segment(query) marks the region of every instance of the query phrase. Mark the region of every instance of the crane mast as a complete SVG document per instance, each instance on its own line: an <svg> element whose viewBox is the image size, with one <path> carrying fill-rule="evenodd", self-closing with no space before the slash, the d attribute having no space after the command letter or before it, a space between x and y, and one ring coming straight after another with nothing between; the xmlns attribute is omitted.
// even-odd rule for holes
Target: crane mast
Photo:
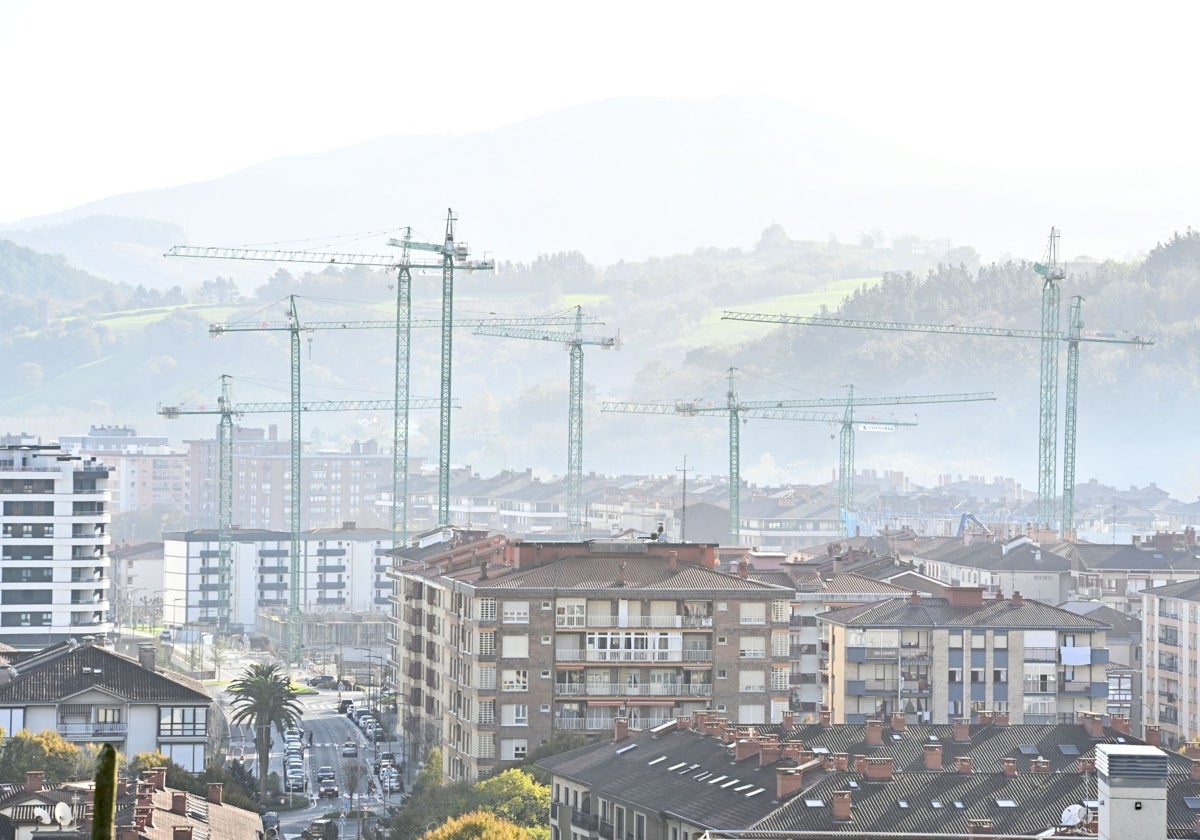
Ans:
<svg viewBox="0 0 1200 840"><path fill-rule="evenodd" d="M1056 488L1056 472L1058 396L1059 344L1061 335L1060 302L1061 293L1059 283L1066 276L1058 261L1058 247L1059 231L1053 227L1050 232L1045 264L1035 264L1035 271L1043 277L1041 320L1039 428L1038 513L1039 528L1052 528L1055 520Z"/></svg>
<svg viewBox="0 0 1200 840"><path fill-rule="evenodd" d="M617 346L617 337L585 337L581 330L585 323L598 323L593 320L585 320L580 306L576 306L574 314L574 331L569 333L524 329L508 326L485 326L475 330L475 335L488 335L562 343L568 346L570 359L568 415L567 492L567 531L569 539L576 541L582 539L583 527L582 481L583 447L583 347L587 344L609 349Z"/></svg>

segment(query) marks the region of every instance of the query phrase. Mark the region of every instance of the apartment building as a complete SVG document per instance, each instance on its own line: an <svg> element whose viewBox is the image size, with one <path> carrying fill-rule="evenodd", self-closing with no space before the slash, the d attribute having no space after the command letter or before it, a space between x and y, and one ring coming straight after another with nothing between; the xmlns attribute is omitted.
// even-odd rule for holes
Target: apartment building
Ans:
<svg viewBox="0 0 1200 840"><path fill-rule="evenodd" d="M338 528L315 529L301 534L299 574L301 610L310 615L347 612L372 613L388 612L394 584L386 575L391 563L392 532L384 529L360 528L351 521ZM219 618L219 535L214 529L164 533L163 538L163 614L166 625L177 628L212 628ZM231 550L229 621L234 625L250 630L257 627L260 612L273 609L286 610L290 603L291 569L291 536L289 532L234 529Z"/></svg>
<svg viewBox="0 0 1200 840"><path fill-rule="evenodd" d="M1191 580L1141 590L1144 664L1141 702L1146 723L1160 726L1165 743L1176 744L1193 740L1200 734L1200 695L1198 691L1200 666L1200 580Z"/></svg>
<svg viewBox="0 0 1200 840"><path fill-rule="evenodd" d="M917 595L849 608L820 616L829 630L829 659L822 676L827 704L836 723L858 723L902 713L909 722L938 723L975 716L984 711L1006 713L1014 723L1054 723L1084 713L1107 713L1108 679L1107 624L1014 594L1011 599L983 599L983 590L976 587L946 587L946 597L934 598Z"/></svg>
<svg viewBox="0 0 1200 840"><path fill-rule="evenodd" d="M190 466L187 453L173 451L165 437L138 435L135 429L127 426L91 426L87 435L63 435L58 443L73 454L99 457L111 470L109 485L110 499L110 512L114 514L138 511L158 511L176 514L188 511L190 504ZM143 534L144 538L156 538L158 534Z"/></svg>
<svg viewBox="0 0 1200 840"><path fill-rule="evenodd" d="M967 534L958 539L926 548L912 558L912 563L923 568L924 574L952 586L979 586L985 590L985 597L1001 593L1021 592L1026 598L1056 604L1066 599L1072 590L1074 583L1069 559L1049 551L1026 535L1004 540L997 538Z"/></svg>
<svg viewBox="0 0 1200 840"><path fill-rule="evenodd" d="M1076 579L1075 589L1080 598L1097 599L1119 611L1139 615L1143 605L1142 590L1200 578L1200 550L1197 546L1194 529L1187 529L1181 534L1158 533L1146 539L1134 537L1131 543L1109 545L1080 543L1067 545L1063 551L1071 561Z"/></svg>
<svg viewBox="0 0 1200 840"><path fill-rule="evenodd" d="M511 542L500 536L461 532L445 543L402 552L394 573L399 583L394 661L404 661L397 678L410 718L405 731L421 735L434 726L445 753L444 773L451 779L471 779L523 758L560 730L601 737L620 716L634 729L649 728L693 711L713 708L746 725L780 720L790 705L789 621L791 589L752 580L744 563L736 574L717 571L716 545L674 544L649 540L606 539L575 543Z"/></svg>
<svg viewBox="0 0 1200 840"><path fill-rule="evenodd" d="M92 457L70 455L57 444L41 445L33 437L7 436L0 440L0 583L0 641L21 649L39 648L70 637L111 632L109 558L108 467Z"/></svg>

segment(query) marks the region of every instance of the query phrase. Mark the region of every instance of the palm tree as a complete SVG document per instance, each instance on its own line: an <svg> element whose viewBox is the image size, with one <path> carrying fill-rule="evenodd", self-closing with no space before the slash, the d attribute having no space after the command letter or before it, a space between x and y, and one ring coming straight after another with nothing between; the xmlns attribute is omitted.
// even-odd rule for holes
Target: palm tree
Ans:
<svg viewBox="0 0 1200 840"><path fill-rule="evenodd" d="M251 664L239 678L231 683L227 691L234 696L232 703L234 711L231 721L236 724L249 723L253 726L259 767L260 801L265 802L267 773L273 728L281 732L301 718L301 710L287 675L279 670L277 665Z"/></svg>

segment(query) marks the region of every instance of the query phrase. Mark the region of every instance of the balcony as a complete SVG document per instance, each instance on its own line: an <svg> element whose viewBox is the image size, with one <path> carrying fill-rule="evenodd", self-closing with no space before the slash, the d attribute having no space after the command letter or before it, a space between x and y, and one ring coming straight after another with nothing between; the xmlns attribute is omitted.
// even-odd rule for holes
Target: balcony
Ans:
<svg viewBox="0 0 1200 840"><path fill-rule="evenodd" d="M1161 634L1158 638L1158 642L1163 645L1178 646L1179 644L1179 638L1177 634Z"/></svg>
<svg viewBox="0 0 1200 840"><path fill-rule="evenodd" d="M587 717L585 718L556 718L554 724L556 729L571 731L604 731L613 729L613 717Z"/></svg>
<svg viewBox="0 0 1200 840"><path fill-rule="evenodd" d="M100 738L126 737L128 725L124 723L60 723L56 726L58 731L67 740L78 739L90 740Z"/></svg>
<svg viewBox="0 0 1200 840"><path fill-rule="evenodd" d="M1058 649L1051 647L1047 648L1033 647L1026 647L1024 651L1023 658L1023 662L1058 662Z"/></svg>
<svg viewBox="0 0 1200 840"><path fill-rule="evenodd" d="M848 695L860 696L874 694L896 694L898 687L897 680L881 679L871 679L867 680L846 680L846 691Z"/></svg>
<svg viewBox="0 0 1200 840"><path fill-rule="evenodd" d="M1179 660L1170 656L1169 658L1160 658L1157 666L1159 670L1176 673L1180 672Z"/></svg>
<svg viewBox="0 0 1200 840"><path fill-rule="evenodd" d="M593 834L598 831L599 820L597 815L590 814L580 811L574 811L571 816L571 823L572 827L581 829Z"/></svg>
<svg viewBox="0 0 1200 840"><path fill-rule="evenodd" d="M556 616L555 626L560 629L583 629L588 628L611 629L688 629L709 628L713 627L713 618L708 616L681 616L683 615L629 617L586 615L588 616Z"/></svg>
<svg viewBox="0 0 1200 840"><path fill-rule="evenodd" d="M1025 680L1023 686L1025 694L1056 694L1058 691L1058 684L1057 680Z"/></svg>
<svg viewBox="0 0 1200 840"><path fill-rule="evenodd" d="M567 662L643 662L647 663L668 662L712 662L712 650L598 650L556 649L555 655L558 661Z"/></svg>
<svg viewBox="0 0 1200 840"><path fill-rule="evenodd" d="M620 683L555 683L555 695L566 696L614 696L647 697L693 697L712 696L712 685L704 683L646 683L631 685Z"/></svg>
<svg viewBox="0 0 1200 840"><path fill-rule="evenodd" d="M599 836L605 840L613 840L614 836L614 827L612 823L602 820L600 820L598 830Z"/></svg>

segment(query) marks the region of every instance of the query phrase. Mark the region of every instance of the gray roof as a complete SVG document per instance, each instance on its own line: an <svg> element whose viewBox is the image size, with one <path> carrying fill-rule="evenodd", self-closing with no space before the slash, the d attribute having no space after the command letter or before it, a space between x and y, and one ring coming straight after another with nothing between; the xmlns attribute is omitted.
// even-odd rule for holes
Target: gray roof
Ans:
<svg viewBox="0 0 1200 840"><path fill-rule="evenodd" d="M1167 584L1156 587L1144 589L1143 592L1153 594L1160 597L1165 597L1196 601L1200 601L1200 579L1191 580Z"/></svg>
<svg viewBox="0 0 1200 840"><path fill-rule="evenodd" d="M1127 545L1108 545L1079 543L1071 547L1070 553L1084 569L1093 571L1112 570L1147 571L1192 571L1200 576L1200 550L1195 549L1181 550L1165 550Z"/></svg>
<svg viewBox="0 0 1200 840"><path fill-rule="evenodd" d="M1026 541L1013 546L1013 542L1027 540L1022 536L1018 541L1006 543L1000 541L988 542L978 539L969 544L962 543L944 548L929 559L971 568L995 571L1049 573L1069 573L1071 566L1069 559Z"/></svg>
<svg viewBox="0 0 1200 840"><path fill-rule="evenodd" d="M478 588L502 588L578 590L584 591L611 590L624 588L658 590L666 592L689 591L731 591L768 593L780 597L789 597L795 589L685 563L679 563L676 571L671 571L669 559L661 556L631 555L566 557L537 567L512 571L486 580L474 580Z"/></svg>
<svg viewBox="0 0 1200 840"><path fill-rule="evenodd" d="M1128 638L1140 642L1142 631L1142 622L1136 616L1121 612L1103 603L1092 601L1069 601L1059 605L1060 608L1104 622L1112 628L1106 636L1107 642L1112 643L1120 638Z"/></svg>
<svg viewBox="0 0 1200 840"><path fill-rule="evenodd" d="M93 688L99 688L132 703L175 703L191 705L208 705L212 700L201 683L184 675L143 668L138 661L108 649L89 644L72 647L71 643L65 642L15 662L16 676L10 681L0 686L0 705L13 705L34 703L55 703Z"/></svg>
<svg viewBox="0 0 1200 840"><path fill-rule="evenodd" d="M1032 599L1024 599L1018 604L1011 600L985 600L981 606L951 606L946 598L922 598L915 604L910 598L896 599L854 606L824 614L821 619L842 626L850 625L876 627L990 627L1097 630L1107 629L1107 624Z"/></svg>

